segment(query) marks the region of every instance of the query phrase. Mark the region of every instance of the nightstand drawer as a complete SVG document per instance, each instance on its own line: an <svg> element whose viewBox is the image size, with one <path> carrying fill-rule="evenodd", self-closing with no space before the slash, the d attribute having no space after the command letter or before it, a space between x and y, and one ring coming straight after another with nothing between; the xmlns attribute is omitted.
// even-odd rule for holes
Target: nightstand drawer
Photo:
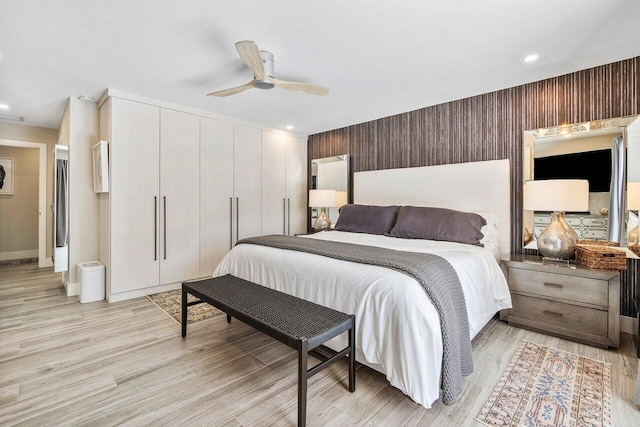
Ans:
<svg viewBox="0 0 640 427"><path fill-rule="evenodd" d="M512 297L513 308L509 310L509 316L525 319L593 335L607 337L608 333L608 312L601 310L593 309L536 298L513 294Z"/></svg>
<svg viewBox="0 0 640 427"><path fill-rule="evenodd" d="M529 293L543 296L596 305L604 307L608 307L608 282L603 280L560 274L511 268L509 271L508 283L512 291Z"/></svg>

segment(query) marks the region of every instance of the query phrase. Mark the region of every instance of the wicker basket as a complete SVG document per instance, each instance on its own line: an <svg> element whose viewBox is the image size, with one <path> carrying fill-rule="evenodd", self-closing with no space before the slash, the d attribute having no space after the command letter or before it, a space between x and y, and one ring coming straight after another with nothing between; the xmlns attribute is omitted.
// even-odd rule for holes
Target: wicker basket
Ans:
<svg viewBox="0 0 640 427"><path fill-rule="evenodd" d="M614 242L602 240L596 240L582 239L578 241L578 244L583 245L593 245L602 246L617 247L621 246L619 242Z"/></svg>
<svg viewBox="0 0 640 427"><path fill-rule="evenodd" d="M640 257L640 244L629 244L628 247L633 253Z"/></svg>
<svg viewBox="0 0 640 427"><path fill-rule="evenodd" d="M580 245L577 246L576 253L576 261L590 268L599 269L622 270L626 270L627 266L626 257L626 253L622 250L613 248L609 246L597 245Z"/></svg>

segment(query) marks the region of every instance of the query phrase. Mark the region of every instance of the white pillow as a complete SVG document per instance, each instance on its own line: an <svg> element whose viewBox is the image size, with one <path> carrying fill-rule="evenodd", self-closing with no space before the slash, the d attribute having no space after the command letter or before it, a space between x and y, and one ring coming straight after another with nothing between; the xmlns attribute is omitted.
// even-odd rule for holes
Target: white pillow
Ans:
<svg viewBox="0 0 640 427"><path fill-rule="evenodd" d="M495 248L499 249L498 234L498 227L499 219L494 213L486 211L473 211L473 212L483 217L486 221L486 225L482 227L481 231L484 236L480 241L485 247L491 246L491 249Z"/></svg>

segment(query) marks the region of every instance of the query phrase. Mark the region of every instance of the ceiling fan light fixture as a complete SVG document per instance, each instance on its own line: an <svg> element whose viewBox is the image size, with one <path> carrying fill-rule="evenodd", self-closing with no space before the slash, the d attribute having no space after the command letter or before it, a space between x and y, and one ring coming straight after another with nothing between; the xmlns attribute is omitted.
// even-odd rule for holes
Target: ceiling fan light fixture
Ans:
<svg viewBox="0 0 640 427"><path fill-rule="evenodd" d="M253 85L255 88L264 89L272 89L275 85L272 81L265 79L261 80L254 80Z"/></svg>
<svg viewBox="0 0 640 427"><path fill-rule="evenodd" d="M262 60L264 71L268 76L273 77L274 77L275 74L274 69L275 71L274 64L274 55L270 52L260 50L260 55Z"/></svg>
<svg viewBox="0 0 640 427"><path fill-rule="evenodd" d="M240 57L245 64L253 73L253 80L239 86L210 93L206 96L224 97L240 93L252 88L267 89L271 89L276 86L288 90L319 96L325 96L329 93L329 89L321 86L306 83L281 80L274 77L274 57L272 53L267 51L260 51L254 41L245 40L236 43L236 49Z"/></svg>

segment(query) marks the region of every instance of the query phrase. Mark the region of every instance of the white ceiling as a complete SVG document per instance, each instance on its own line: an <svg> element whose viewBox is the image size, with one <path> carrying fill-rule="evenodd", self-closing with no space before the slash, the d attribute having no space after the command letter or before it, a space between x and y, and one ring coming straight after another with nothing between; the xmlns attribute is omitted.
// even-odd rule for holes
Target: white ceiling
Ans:
<svg viewBox="0 0 640 427"><path fill-rule="evenodd" d="M640 55L640 0L417 0L413 1L339 0L214 1L210 0L0 0L0 102L12 107L0 113L25 117L25 124L58 128L67 97L82 95L98 97L104 89L111 88L182 104L279 128L291 124L298 133L311 134L571 72ZM227 98L205 97L206 93L246 83L253 77L235 52L234 42L253 39L261 49L275 54L275 77L329 86L331 93L325 98L276 89L266 91L255 89ZM541 56L536 63L523 63L524 56L534 52Z"/></svg>

